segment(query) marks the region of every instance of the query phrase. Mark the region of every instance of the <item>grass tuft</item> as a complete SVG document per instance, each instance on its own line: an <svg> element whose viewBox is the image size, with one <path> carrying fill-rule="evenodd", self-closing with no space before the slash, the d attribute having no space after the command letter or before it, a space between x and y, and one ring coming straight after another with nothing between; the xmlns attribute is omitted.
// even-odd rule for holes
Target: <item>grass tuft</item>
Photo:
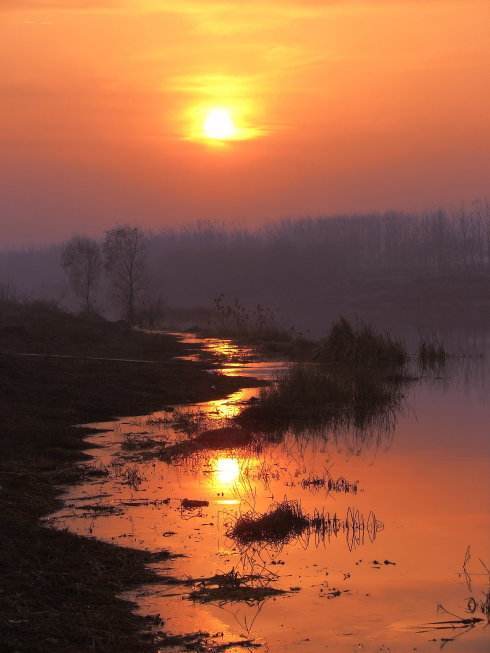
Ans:
<svg viewBox="0 0 490 653"><path fill-rule="evenodd" d="M261 515L251 512L240 516L228 534L233 538L243 544L254 542L285 543L291 539L302 534L309 525L308 519L303 513L299 502L285 500L275 505L267 512Z"/></svg>

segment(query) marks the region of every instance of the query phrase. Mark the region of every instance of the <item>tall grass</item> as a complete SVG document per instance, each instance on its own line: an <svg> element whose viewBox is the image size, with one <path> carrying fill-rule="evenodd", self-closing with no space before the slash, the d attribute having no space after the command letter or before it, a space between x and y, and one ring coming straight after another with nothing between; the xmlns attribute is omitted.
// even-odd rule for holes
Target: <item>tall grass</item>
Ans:
<svg viewBox="0 0 490 653"><path fill-rule="evenodd" d="M238 341L255 346L270 355L278 355L297 360L304 360L310 357L314 347L314 343L304 337L304 335L293 327L287 328L279 318L275 311L266 305L259 303L247 305L237 299L229 300L222 293L213 300L213 308L208 315L205 323L197 328L202 333L216 337L227 338L232 338Z"/></svg>
<svg viewBox="0 0 490 653"><path fill-rule="evenodd" d="M209 320L208 327L216 336L252 339L267 341L283 341L288 342L300 336L292 327L288 329L282 326L278 317L274 310L260 303L248 307L237 299L228 300L223 293L213 299L213 312Z"/></svg>

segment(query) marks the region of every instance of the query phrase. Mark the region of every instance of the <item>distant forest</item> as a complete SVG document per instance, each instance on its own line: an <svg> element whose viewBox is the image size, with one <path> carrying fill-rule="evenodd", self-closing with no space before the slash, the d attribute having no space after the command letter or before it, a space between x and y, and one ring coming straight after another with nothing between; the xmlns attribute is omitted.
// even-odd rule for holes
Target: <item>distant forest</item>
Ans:
<svg viewBox="0 0 490 653"><path fill-rule="evenodd" d="M340 314L358 317L384 327L399 330L440 330L468 327L485 330L490 326L490 204L478 201L469 208L453 213L442 211L418 215L391 213L286 220L254 230L228 228L209 222L147 234L146 255L148 273L147 294L164 300L168 319L180 314L190 323L212 305L219 294L252 307L259 303L275 311L285 326L294 326L308 334L317 335L326 329L329 322ZM39 249L0 252L0 284L12 286L20 294L35 298L50 298L69 306L74 304L60 262L62 244ZM109 298L102 287L97 302L98 309L110 315Z"/></svg>

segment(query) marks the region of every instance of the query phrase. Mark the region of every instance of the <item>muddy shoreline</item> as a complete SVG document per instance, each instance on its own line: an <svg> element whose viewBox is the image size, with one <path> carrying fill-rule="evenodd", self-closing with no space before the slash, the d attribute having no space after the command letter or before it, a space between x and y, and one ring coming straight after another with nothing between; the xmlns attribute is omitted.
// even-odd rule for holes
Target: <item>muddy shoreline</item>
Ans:
<svg viewBox="0 0 490 653"><path fill-rule="evenodd" d="M77 482L82 472L79 464L86 458L87 445L84 439L92 431L72 425L109 420L114 417L147 413L167 406L221 398L253 382L244 378L230 377L208 372L209 358L204 362L174 359L197 351L197 347L181 344L175 336L130 335L127 347L118 327L105 326L94 335L90 326L77 323L76 327L82 336L90 330L92 346L89 350L103 356L135 358L135 353L142 351L142 358L153 358L153 365L138 365L127 361L17 356L18 351L44 354L67 351L56 347L56 330L51 332L51 353L44 340L17 335L16 343L0 341L0 409L4 419L1 435L0 504L3 518L0 533L0 637L5 651L142 651L154 651L156 647L152 638L144 632L150 623L132 612L132 605L116 596L136 586L154 581L156 577L145 565L156 557L141 551L126 549L44 527L39 520L59 507L60 486ZM70 347L69 355L87 356L87 346Z"/></svg>

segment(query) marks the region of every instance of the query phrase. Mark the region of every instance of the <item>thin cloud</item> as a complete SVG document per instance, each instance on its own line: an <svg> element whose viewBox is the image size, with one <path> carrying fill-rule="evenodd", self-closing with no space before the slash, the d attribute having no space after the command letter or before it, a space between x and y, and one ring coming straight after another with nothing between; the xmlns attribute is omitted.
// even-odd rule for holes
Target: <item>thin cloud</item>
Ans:
<svg viewBox="0 0 490 653"><path fill-rule="evenodd" d="M244 5L237 5L235 1L205 0L162 0L158 1L150 0L143 3L132 0L0 0L0 11L39 10L61 10L65 11L123 9L133 13L168 13L194 15L201 15L211 12L242 12L250 9L259 10L264 13L272 13L284 16L291 16L312 15L337 5L359 5L366 6L402 4L417 4L421 5L420 0L300 0L250 0ZM443 3L448 0L427 0L424 4ZM472 4L478 0L458 0L462 4Z"/></svg>
<svg viewBox="0 0 490 653"><path fill-rule="evenodd" d="M72 11L92 11L122 8L124 5L128 6L127 3L122 3L121 0L0 0L0 12L5 11L49 11L53 10Z"/></svg>

